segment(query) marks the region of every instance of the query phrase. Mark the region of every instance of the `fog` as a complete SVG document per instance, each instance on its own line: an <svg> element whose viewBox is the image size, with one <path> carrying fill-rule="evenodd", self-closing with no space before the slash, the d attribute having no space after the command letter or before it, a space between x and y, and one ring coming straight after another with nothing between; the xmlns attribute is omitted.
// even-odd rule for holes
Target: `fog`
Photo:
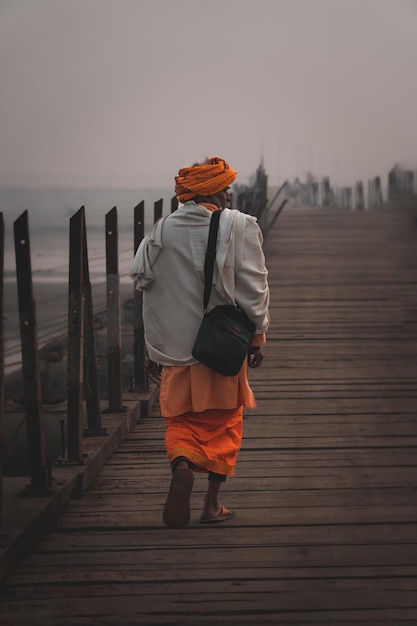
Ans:
<svg viewBox="0 0 417 626"><path fill-rule="evenodd" d="M170 187L179 168L207 156L222 156L236 169L243 184L262 160L272 184L311 172L318 176L329 175L334 183L348 185L376 175L384 176L395 162L417 169L417 83L414 76L417 56L417 1L409 0L116 0L0 0L0 64L1 104L0 127L0 186L93 188L98 187L125 188Z"/></svg>

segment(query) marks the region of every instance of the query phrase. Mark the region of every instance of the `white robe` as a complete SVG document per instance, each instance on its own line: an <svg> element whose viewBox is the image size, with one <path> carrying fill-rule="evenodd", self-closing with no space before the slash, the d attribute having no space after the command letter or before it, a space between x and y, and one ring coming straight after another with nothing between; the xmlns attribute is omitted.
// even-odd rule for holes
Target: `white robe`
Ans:
<svg viewBox="0 0 417 626"><path fill-rule="evenodd" d="M143 315L146 342L150 358L161 365L192 365L197 363L191 353L195 337L203 315L204 263L210 220L212 211L190 200L172 214L160 220L140 244L130 270L138 289L144 292ZM262 235L255 218L235 210L224 209L221 216L218 236L216 258L209 309L219 304L236 303L243 309L256 325L256 333L266 332L269 324L269 294L265 261L262 249Z"/></svg>

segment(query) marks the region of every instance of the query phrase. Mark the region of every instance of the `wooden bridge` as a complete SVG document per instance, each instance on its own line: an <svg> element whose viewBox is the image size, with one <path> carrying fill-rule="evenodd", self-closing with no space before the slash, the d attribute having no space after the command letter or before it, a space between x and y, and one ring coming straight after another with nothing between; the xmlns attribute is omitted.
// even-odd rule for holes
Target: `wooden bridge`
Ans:
<svg viewBox="0 0 417 626"><path fill-rule="evenodd" d="M140 419L81 499L71 501L65 512L5 581L0 595L0 622L2 626L119 625L239 625L416 626L417 618L417 213L416 206L369 211L286 208L267 237L265 247L271 287L271 324L264 365L251 376L259 407L245 414L244 441L235 477L226 482L222 502L236 511L236 519L206 528L198 523L207 479L197 474L192 499L192 521L186 530L168 530L162 524L162 510L171 475L164 449L164 426L156 405L150 416Z"/></svg>

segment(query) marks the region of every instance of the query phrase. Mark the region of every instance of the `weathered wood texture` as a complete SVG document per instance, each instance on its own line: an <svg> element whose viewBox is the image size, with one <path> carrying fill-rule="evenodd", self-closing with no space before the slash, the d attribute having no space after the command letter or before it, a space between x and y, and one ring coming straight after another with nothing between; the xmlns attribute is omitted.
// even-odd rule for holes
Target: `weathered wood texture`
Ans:
<svg viewBox="0 0 417 626"><path fill-rule="evenodd" d="M415 626L417 622L417 332L417 277L416 212L339 212L289 209L281 215L265 244L270 273L272 322L264 365L251 376L259 407L245 415L243 447L235 476L225 484L222 500L237 512L235 520L210 528L198 524L207 479L197 474L192 500L192 522L187 530L167 530L162 525L162 508L171 475L164 451L163 420L155 414L142 420L112 458L83 500L73 501L55 529L47 534L34 551L6 582L1 595L1 623L50 626L98 624L103 625L169 624L244 625L250 624Z"/></svg>

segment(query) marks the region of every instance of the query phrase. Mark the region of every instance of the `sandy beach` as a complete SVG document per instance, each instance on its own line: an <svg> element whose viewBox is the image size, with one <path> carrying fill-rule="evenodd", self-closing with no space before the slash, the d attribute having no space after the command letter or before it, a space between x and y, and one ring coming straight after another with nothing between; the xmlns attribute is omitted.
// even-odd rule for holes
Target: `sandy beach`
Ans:
<svg viewBox="0 0 417 626"><path fill-rule="evenodd" d="M58 282L52 281L37 281L33 283L33 292L35 303L39 345L41 347L55 338L65 336L67 327L68 307L68 283L63 281ZM5 372L6 376L20 366L21 360L21 352L17 288L16 281L9 280L4 283L4 323L5 345ZM104 279L92 285L94 311L98 313L106 310L106 284ZM121 303L133 295L133 282L126 279L121 281L120 288Z"/></svg>

